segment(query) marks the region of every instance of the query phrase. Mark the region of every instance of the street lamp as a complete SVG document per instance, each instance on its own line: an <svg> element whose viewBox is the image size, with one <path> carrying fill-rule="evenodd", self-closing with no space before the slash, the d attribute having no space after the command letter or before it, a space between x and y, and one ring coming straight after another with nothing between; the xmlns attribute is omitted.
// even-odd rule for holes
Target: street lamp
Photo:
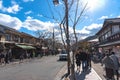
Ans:
<svg viewBox="0 0 120 80"><path fill-rule="evenodd" d="M53 0L54 5L58 5L59 3L59 1L57 0Z"/></svg>
<svg viewBox="0 0 120 80"><path fill-rule="evenodd" d="M68 28L69 24L68 21L69 23L68 18L68 0L63 0L65 5L65 12L66 26L66 36L67 50L66 50L68 55L67 59L68 57L68 64L67 62L68 70L68 76L70 73L70 53L69 55L70 50L70 46L69 33L69 26ZM59 1L57 0L53 0L54 5L58 5L59 3Z"/></svg>
<svg viewBox="0 0 120 80"><path fill-rule="evenodd" d="M53 37L52 41L53 45L53 53L55 56L55 38L54 31L54 27L53 30Z"/></svg>

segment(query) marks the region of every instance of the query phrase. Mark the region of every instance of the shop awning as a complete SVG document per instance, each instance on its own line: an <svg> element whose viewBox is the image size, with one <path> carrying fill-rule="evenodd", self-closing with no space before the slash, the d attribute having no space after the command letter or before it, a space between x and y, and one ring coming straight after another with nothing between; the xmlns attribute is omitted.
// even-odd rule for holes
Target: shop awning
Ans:
<svg viewBox="0 0 120 80"><path fill-rule="evenodd" d="M16 44L16 46L21 48L24 49L36 49L36 48L32 46L24 45Z"/></svg>

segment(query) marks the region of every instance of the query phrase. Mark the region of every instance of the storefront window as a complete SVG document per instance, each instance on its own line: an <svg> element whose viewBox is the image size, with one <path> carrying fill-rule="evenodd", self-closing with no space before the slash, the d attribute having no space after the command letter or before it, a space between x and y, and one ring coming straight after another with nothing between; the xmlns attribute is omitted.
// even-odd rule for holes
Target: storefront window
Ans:
<svg viewBox="0 0 120 80"><path fill-rule="evenodd" d="M106 32L105 37L106 40L108 36L108 35Z"/></svg>
<svg viewBox="0 0 120 80"><path fill-rule="evenodd" d="M6 36L6 41L10 41L11 39L11 37L8 33Z"/></svg>
<svg viewBox="0 0 120 80"><path fill-rule="evenodd" d="M111 36L111 32L109 30L108 35L108 37Z"/></svg>

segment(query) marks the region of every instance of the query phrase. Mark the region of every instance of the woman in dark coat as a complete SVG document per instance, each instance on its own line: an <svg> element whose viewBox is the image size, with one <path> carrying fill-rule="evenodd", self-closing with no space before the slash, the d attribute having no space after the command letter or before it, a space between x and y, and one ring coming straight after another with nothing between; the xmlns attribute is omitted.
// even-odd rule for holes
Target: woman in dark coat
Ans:
<svg viewBox="0 0 120 80"><path fill-rule="evenodd" d="M81 63L80 58L80 54L78 50L75 56L77 68L77 71L80 71L80 65Z"/></svg>
<svg viewBox="0 0 120 80"><path fill-rule="evenodd" d="M87 53L87 69L91 69L91 54L89 52L85 52Z"/></svg>

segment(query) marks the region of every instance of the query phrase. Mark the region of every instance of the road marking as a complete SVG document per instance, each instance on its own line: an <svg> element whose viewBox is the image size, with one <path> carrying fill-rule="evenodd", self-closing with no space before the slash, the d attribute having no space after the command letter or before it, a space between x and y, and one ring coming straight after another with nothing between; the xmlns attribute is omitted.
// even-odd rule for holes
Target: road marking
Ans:
<svg viewBox="0 0 120 80"><path fill-rule="evenodd" d="M100 76L96 73L96 72L92 67L93 72L96 74L99 79L100 80L102 80Z"/></svg>

